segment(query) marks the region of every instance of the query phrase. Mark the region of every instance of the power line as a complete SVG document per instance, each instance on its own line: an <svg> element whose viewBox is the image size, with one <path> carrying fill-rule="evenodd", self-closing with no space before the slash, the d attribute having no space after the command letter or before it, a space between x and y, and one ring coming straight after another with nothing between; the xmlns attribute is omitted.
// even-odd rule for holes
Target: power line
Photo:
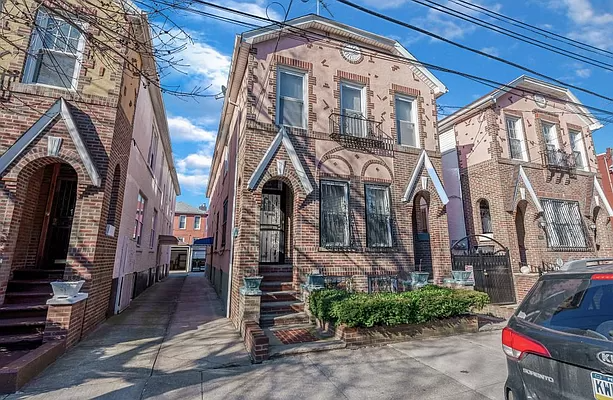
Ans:
<svg viewBox="0 0 613 400"><path fill-rule="evenodd" d="M392 23L421 33L457 47L506 64L559 84L563 86L577 90L600 98L609 101L613 101L613 98L600 94L596 92L573 85L534 70L512 61L507 60L503 58L486 53L482 51L446 38L442 36L408 23L399 20L369 9L347 0L337 0L337 1L350 7L365 13L387 21Z"/></svg>
<svg viewBox="0 0 613 400"><path fill-rule="evenodd" d="M606 63L602 61L591 58L551 44L499 26L485 21L449 7L439 4L431 0L420 1L422 0L411 0L414 2L429 8L460 19L487 29L532 45L572 59L610 71L613 71L613 64Z"/></svg>
<svg viewBox="0 0 613 400"><path fill-rule="evenodd" d="M613 58L613 53L604 49L576 40L567 37L537 26L529 24L519 20L486 8L478 4L469 2L462 0L447 0L453 3L489 16L490 17L520 28L527 30L545 37L554 40L588 51L595 51L605 53L600 55L610 58Z"/></svg>

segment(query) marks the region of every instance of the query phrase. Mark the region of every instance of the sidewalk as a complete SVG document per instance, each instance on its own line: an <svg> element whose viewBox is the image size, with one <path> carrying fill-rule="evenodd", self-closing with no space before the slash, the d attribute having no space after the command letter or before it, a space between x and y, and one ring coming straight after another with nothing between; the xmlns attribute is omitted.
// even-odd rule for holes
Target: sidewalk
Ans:
<svg viewBox="0 0 613 400"><path fill-rule="evenodd" d="M225 319L222 306L214 291L202 273L191 274L171 274L165 281L153 286L132 302L129 308L119 315L108 320L105 324L68 352L18 393L8 396L6 400L25 399L145 399L154 398L201 399L202 371L250 365L249 359L241 339L229 320Z"/></svg>

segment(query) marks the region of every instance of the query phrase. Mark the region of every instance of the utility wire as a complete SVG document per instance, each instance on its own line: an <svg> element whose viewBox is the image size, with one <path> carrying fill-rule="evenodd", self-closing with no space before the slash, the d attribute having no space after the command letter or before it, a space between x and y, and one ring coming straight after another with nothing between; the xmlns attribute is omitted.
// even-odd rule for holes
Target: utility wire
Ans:
<svg viewBox="0 0 613 400"><path fill-rule="evenodd" d="M613 52L576 40L567 37L545 29L524 22L519 20L486 8L478 4L469 2L464 0L447 0L468 9L479 12L493 18L509 24L529 31L540 35L549 39L558 41L587 51L602 52L602 56L613 58Z"/></svg>
<svg viewBox="0 0 613 400"><path fill-rule="evenodd" d="M589 110L602 113L613 116L613 111L602 109L597 107L565 100L543 93L524 88L518 89L508 84L443 67L438 65L412 59L399 55L391 54L383 54L380 49L374 48L364 44L362 48L374 53L364 55L384 60L390 60L403 62L409 65L416 65L470 79L495 89L507 89L517 96L526 98L526 93L533 95L540 95L546 98L558 101L562 101L567 104L585 108ZM309 36L330 42L334 41L342 45L355 43L349 41L336 38L332 38L326 35L253 14L215 4L204 0L191 0L194 2L256 20L269 22L272 25L276 25L282 28L286 28L296 39L301 39L310 42ZM188 10L195 13L200 13L201 10L194 8ZM342 47L330 44L330 46L339 49ZM253 25L259 28L261 26ZM570 114L574 111L568 111ZM517 92L521 89L521 93Z"/></svg>
<svg viewBox="0 0 613 400"><path fill-rule="evenodd" d="M411 0L414 2L429 8L460 19L484 28L535 46L572 59L604 69L609 71L613 71L613 64L606 63L602 61L591 58L551 44L499 26L482 20L478 18L446 6L439 4L431 0L420 1L422 0Z"/></svg>
<svg viewBox="0 0 613 400"><path fill-rule="evenodd" d="M387 21L392 23L421 33L457 47L506 64L514 67L569 88L571 88L597 97L609 101L613 101L612 97L605 96L593 91L576 86L550 76L539 72L512 61L499 57L449 39L434 33L427 30L369 9L347 0L337 0L338 2L365 13Z"/></svg>

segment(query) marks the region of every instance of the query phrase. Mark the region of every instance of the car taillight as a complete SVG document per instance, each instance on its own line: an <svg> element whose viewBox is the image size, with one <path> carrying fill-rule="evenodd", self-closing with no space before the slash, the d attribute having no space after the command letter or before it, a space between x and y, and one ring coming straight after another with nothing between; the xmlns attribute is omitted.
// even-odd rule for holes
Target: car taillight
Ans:
<svg viewBox="0 0 613 400"><path fill-rule="evenodd" d="M592 275L591 279L594 280L613 280L613 274L610 274L602 273L600 274L596 274Z"/></svg>
<svg viewBox="0 0 613 400"><path fill-rule="evenodd" d="M549 352L542 344L516 332L508 327L505 327L502 332L502 344L503 350L507 356L515 359L520 360L528 353L547 357L551 356Z"/></svg>

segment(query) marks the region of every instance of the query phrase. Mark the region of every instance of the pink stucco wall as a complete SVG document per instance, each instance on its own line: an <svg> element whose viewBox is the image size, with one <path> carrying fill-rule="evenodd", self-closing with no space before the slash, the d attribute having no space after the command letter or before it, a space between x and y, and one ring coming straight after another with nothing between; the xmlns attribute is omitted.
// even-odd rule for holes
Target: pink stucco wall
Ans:
<svg viewBox="0 0 613 400"><path fill-rule="evenodd" d="M122 212L121 223L116 232L118 242L113 277L117 278L135 272L143 271L161 264L169 264L170 250L168 246L161 246L159 256L157 238L159 234L171 235L174 210L176 195L169 168L172 158L170 154L165 153L158 133L157 152L154 168L149 167L146 158L149 153L149 149L154 128L154 109L152 103L150 91L156 89L150 85L141 85L136 104L134 123L133 140L128 167ZM143 194L146 199L142 237L140 247L133 238L136 210L139 191ZM157 225L155 229L156 238L150 248L153 211L157 210Z"/></svg>

